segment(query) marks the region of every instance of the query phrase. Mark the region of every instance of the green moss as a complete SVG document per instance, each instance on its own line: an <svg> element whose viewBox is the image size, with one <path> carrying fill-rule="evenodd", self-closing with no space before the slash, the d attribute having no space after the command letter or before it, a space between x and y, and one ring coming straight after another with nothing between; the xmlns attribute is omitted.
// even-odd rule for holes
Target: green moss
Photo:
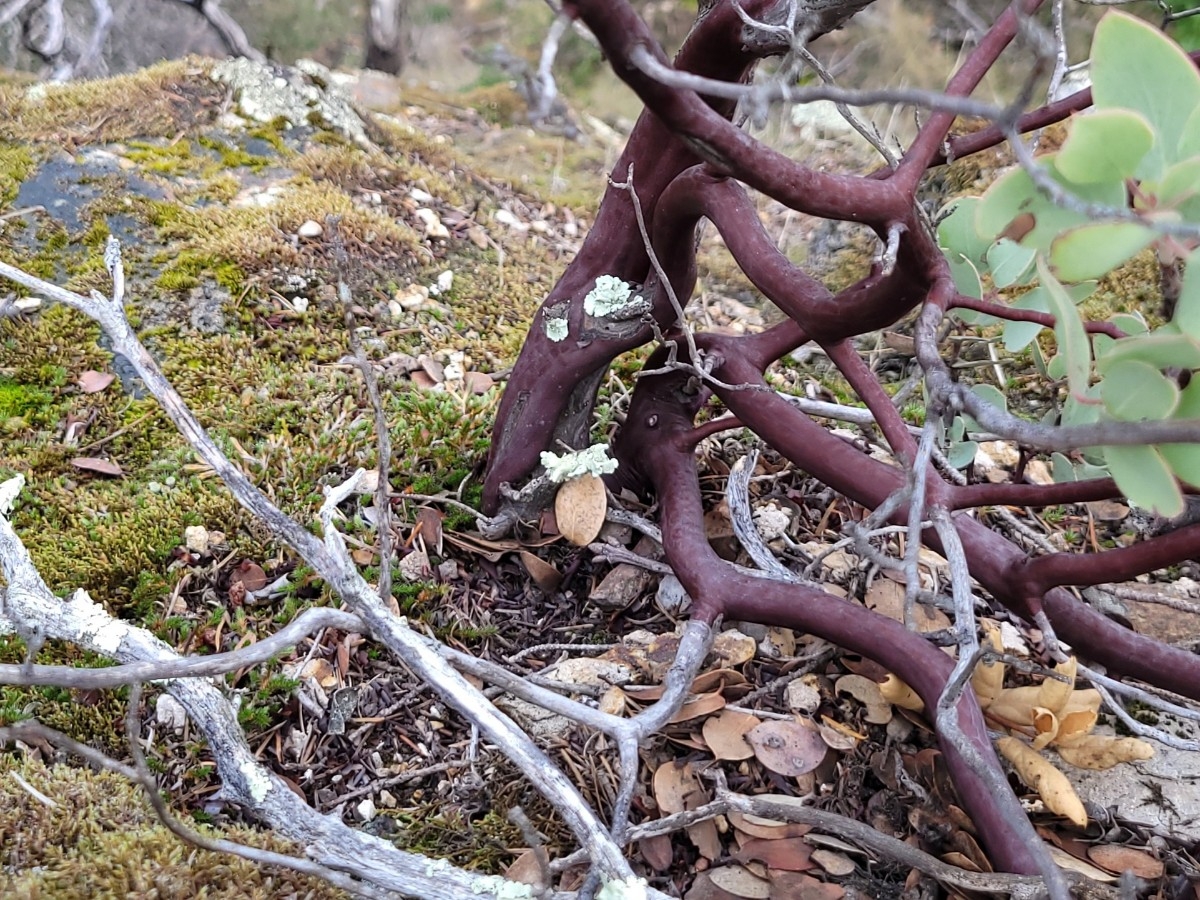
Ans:
<svg viewBox="0 0 1200 900"><path fill-rule="evenodd" d="M50 766L0 755L0 871L0 891L15 900L53 897L57 900L88 900L99 897L202 897L211 900L235 900L301 896L318 900L346 896L323 882L280 869L262 867L237 857L197 850L181 842L162 825L144 797L144 792L117 776L64 765ZM239 826L222 832L202 826L203 833L278 852L297 854L299 850L281 839ZM15 773L55 802L46 807L9 775Z"/></svg>
<svg viewBox="0 0 1200 900"><path fill-rule="evenodd" d="M20 186L32 173L37 165L34 155L28 147L6 143L0 145L0 210L6 209L15 199Z"/></svg>
<svg viewBox="0 0 1200 900"><path fill-rule="evenodd" d="M0 108L7 112L0 124L0 139L19 141L49 141L61 145L100 144L134 138L173 137L184 127L194 127L216 120L226 88L205 77L213 62L194 58L165 62L132 74L107 79L75 81L57 85L43 83L28 88L16 85L0 86Z"/></svg>

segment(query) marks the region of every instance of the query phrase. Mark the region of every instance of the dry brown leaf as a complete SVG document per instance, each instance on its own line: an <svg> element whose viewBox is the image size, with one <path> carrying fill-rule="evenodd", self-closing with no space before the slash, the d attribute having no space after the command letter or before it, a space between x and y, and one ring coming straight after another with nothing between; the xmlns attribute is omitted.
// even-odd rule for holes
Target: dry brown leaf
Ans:
<svg viewBox="0 0 1200 900"><path fill-rule="evenodd" d="M673 861L673 844L670 834L660 834L638 840L638 848L642 857L648 865L656 871L661 873L669 870Z"/></svg>
<svg viewBox="0 0 1200 900"><path fill-rule="evenodd" d="M713 642L711 652L715 665L720 668L735 668L753 659L757 649L757 645L754 639L735 629L728 629L717 635Z"/></svg>
<svg viewBox="0 0 1200 900"><path fill-rule="evenodd" d="M542 886L543 874L543 864L538 861L538 851L531 849L527 849L519 855L505 871L505 878L512 881L533 886Z"/></svg>
<svg viewBox="0 0 1200 900"><path fill-rule="evenodd" d="M840 886L831 882L824 882L805 874L780 870L773 870L768 873L772 888L771 896L772 900L842 900L846 891Z"/></svg>
<svg viewBox="0 0 1200 900"><path fill-rule="evenodd" d="M230 577L230 584L241 584L249 592L259 591L266 587L268 580L265 572L261 566L249 560L242 560L235 568Z"/></svg>
<svg viewBox="0 0 1200 900"><path fill-rule="evenodd" d="M719 714L709 718L704 722L702 732L706 743L717 760L741 760L751 758L755 752L744 736L751 730L761 724L761 720L751 714L730 710L724 710Z"/></svg>
<svg viewBox="0 0 1200 900"><path fill-rule="evenodd" d="M873 724L885 724L892 720L892 711L890 703L883 698L878 683L863 676L851 674L839 678L835 684L835 691L839 694L849 694L866 707L866 721Z"/></svg>
<svg viewBox="0 0 1200 900"><path fill-rule="evenodd" d="M375 552L369 548L356 548L350 551L350 555L355 564L361 566L367 566L372 564L375 559Z"/></svg>
<svg viewBox="0 0 1200 900"><path fill-rule="evenodd" d="M1047 676L1040 686L1038 696L1035 705L1049 710L1057 715L1065 709L1074 689L1077 667L1077 661L1074 656L1056 665L1054 670L1056 674L1067 680L1063 681Z"/></svg>
<svg viewBox="0 0 1200 900"><path fill-rule="evenodd" d="M790 777L798 776L814 770L822 762L828 750L816 727L797 720L769 720L748 732L747 739L753 748L756 758L772 771Z"/></svg>
<svg viewBox="0 0 1200 900"><path fill-rule="evenodd" d="M819 865L831 875L842 877L847 876L854 872L856 867L853 861L843 854L835 851L823 849L813 849L811 856L811 861Z"/></svg>
<svg viewBox="0 0 1200 900"><path fill-rule="evenodd" d="M681 708L668 721L673 724L708 715L724 708L726 704L725 698L718 693L715 692L697 695L690 695L684 702Z"/></svg>
<svg viewBox="0 0 1200 900"><path fill-rule="evenodd" d="M529 551L522 550L519 554L521 561L537 586L546 594L553 593L557 588L561 580L561 575L555 567Z"/></svg>
<svg viewBox="0 0 1200 900"><path fill-rule="evenodd" d="M823 723L817 727L823 740L831 749L844 752L848 752L854 749L864 737L852 731L845 726L831 720L827 717L823 717Z"/></svg>
<svg viewBox="0 0 1200 900"><path fill-rule="evenodd" d="M683 812L686 807L686 799L689 794L702 794L702 788L691 764L678 765L675 761L667 761L656 769L653 779L653 788L655 800L660 810L667 815Z"/></svg>
<svg viewBox="0 0 1200 900"><path fill-rule="evenodd" d="M627 705L627 698L625 693L621 688L614 685L608 688L602 696L599 702L599 709L606 714L617 716L623 716Z"/></svg>
<svg viewBox="0 0 1200 900"><path fill-rule="evenodd" d="M1088 849L1088 858L1098 866L1114 874L1118 874L1128 871L1138 877L1153 880L1160 878L1164 872L1164 863L1142 850L1127 846L1110 844L1093 846Z"/></svg>
<svg viewBox="0 0 1200 900"><path fill-rule="evenodd" d="M923 711L924 704L919 695L907 684L893 674L889 674L884 682L879 685L881 696L888 702L901 708L919 712Z"/></svg>
<svg viewBox="0 0 1200 900"><path fill-rule="evenodd" d="M741 900L738 896L722 889L712 882L710 872L702 871L696 875L690 887L684 896L684 900Z"/></svg>
<svg viewBox="0 0 1200 900"><path fill-rule="evenodd" d="M711 862L721 857L723 853L723 848L715 821L711 819L705 819L685 829L689 839L696 848L700 855ZM687 806L689 810L699 808L708 798L703 794L690 794L687 799Z"/></svg>
<svg viewBox="0 0 1200 900"><path fill-rule="evenodd" d="M1003 737L996 742L997 751L1011 763L1023 783L1038 793L1046 807L1051 811L1065 817L1078 827L1086 827L1088 819L1084 806L1066 776L1046 759L1021 741L1012 737Z"/></svg>
<svg viewBox="0 0 1200 900"><path fill-rule="evenodd" d="M444 555L442 522L445 515L439 510L429 507L422 507L416 513L414 530L421 535L427 546L432 547L435 554L439 556Z"/></svg>
<svg viewBox="0 0 1200 900"><path fill-rule="evenodd" d="M301 670L300 675L301 679L313 679L323 688L329 689L337 686L339 682L338 675L332 664L326 659L318 657L308 661Z"/></svg>
<svg viewBox="0 0 1200 900"><path fill-rule="evenodd" d="M1120 763L1148 759L1154 756L1154 748L1149 744L1136 738L1128 737L1117 738L1106 735L1091 734L1082 737L1067 746L1056 746L1056 750L1064 761L1076 767L1097 770L1110 768Z"/></svg>
<svg viewBox="0 0 1200 900"><path fill-rule="evenodd" d="M713 884L730 893L748 900L769 900L771 893L771 886L770 882L753 874L749 869L740 865L730 865L710 870L708 874Z"/></svg>
<svg viewBox="0 0 1200 900"><path fill-rule="evenodd" d="M71 460L71 465L79 469L102 475L117 477L122 477L124 473L120 466L116 462L94 457L76 457Z"/></svg>
<svg viewBox="0 0 1200 900"><path fill-rule="evenodd" d="M92 370L86 370L79 375L78 383L82 391L87 394L97 393L106 389L115 380L115 376L111 373L105 373Z"/></svg>
<svg viewBox="0 0 1200 900"><path fill-rule="evenodd" d="M464 374L464 382L473 394L480 395L486 394L495 385L495 381L489 374L476 371L471 371Z"/></svg>
<svg viewBox="0 0 1200 900"><path fill-rule="evenodd" d="M1092 880L1104 883L1113 883L1117 881L1116 877L1095 866L1068 853L1052 845L1048 845L1049 853L1055 864L1066 870L1081 874Z"/></svg>
<svg viewBox="0 0 1200 900"><path fill-rule="evenodd" d="M735 811L731 811L725 815L732 826L739 832L751 838L759 838L769 840L776 840L803 836L811 830L810 826L797 823L790 823Z"/></svg>
<svg viewBox="0 0 1200 900"><path fill-rule="evenodd" d="M801 837L780 839L752 839L745 842L732 857L739 862L744 863L755 861L764 863L769 869L792 871L805 871L814 867L809 859L814 849Z"/></svg>
<svg viewBox="0 0 1200 900"><path fill-rule="evenodd" d="M604 523L607 509L607 496L602 479L589 473L564 482L556 493L554 507L558 529L569 541L577 546L586 546L596 539Z"/></svg>
<svg viewBox="0 0 1200 900"><path fill-rule="evenodd" d="M691 693L696 694L704 693L716 690L727 692L729 688L738 688L748 684L746 677L739 672L728 669L715 669L700 674L695 677L690 687Z"/></svg>
<svg viewBox="0 0 1200 900"><path fill-rule="evenodd" d="M899 622L904 623L905 586L885 578L877 578L865 592L863 603L866 607ZM914 606L914 619L918 631L923 633L941 630L952 626L948 616L940 610L919 603Z"/></svg>

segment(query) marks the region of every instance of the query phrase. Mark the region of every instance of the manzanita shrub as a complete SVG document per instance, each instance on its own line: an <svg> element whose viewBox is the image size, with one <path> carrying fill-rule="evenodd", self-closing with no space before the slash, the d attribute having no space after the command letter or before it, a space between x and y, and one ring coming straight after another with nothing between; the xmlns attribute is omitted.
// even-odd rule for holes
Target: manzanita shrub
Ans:
<svg viewBox="0 0 1200 900"><path fill-rule="evenodd" d="M1071 588L1126 580L1200 555L1200 525L1184 524L1102 552L1050 552L1012 542L976 512L997 506L1044 507L1120 497L1165 516L1177 513L1200 480L1200 390L1189 377L1200 364L1200 267L1184 264L1196 252L1200 206L1200 79L1190 58L1148 23L1111 12L1095 32L1090 90L1036 110L996 110L991 124L972 133L951 134L972 93L1043 1L1015 0L963 61L896 164L865 175L820 170L767 146L729 121L757 61L836 28L871 0L707 0L673 64L626 0L565 0L562 12L587 24L616 72L647 105L617 165L587 240L536 314L502 401L485 482L485 508L500 522L532 517L552 497L556 482L540 473L541 452L588 448L596 393L612 360L629 350L657 340L610 450L619 465L605 480L656 499L665 556L692 600L690 616L710 624L724 616L809 631L877 661L915 689L936 726L949 770L996 867L1018 872L1050 872L1023 810L1007 787L975 696L946 685L979 658L970 598L955 621L959 662L901 624L778 570L759 578L719 558L707 541L694 452L699 441L726 428L743 428L808 474L885 521L907 524L930 546L958 560L996 604L1063 641L1092 666L1200 699L1200 657L1136 633L1085 604ZM863 279L835 293L784 256L764 228L747 186L803 214L867 226L885 249ZM1029 421L1004 411L1004 393L961 384L945 358L942 335L955 317L979 327L1000 322L1009 348L1028 347L1059 404L1048 421ZM765 368L810 341L819 346L870 411L899 466L873 459L766 386ZM757 334L685 333L680 316L696 284L696 228L702 218L713 223L745 276L784 314L783 322ZM918 187L936 167L1073 116L1058 152L1025 159L980 198L955 202L934 230L917 202ZM913 434L855 345L856 338L914 315L914 342L924 379L929 439ZM1153 245L1174 315L1151 333L1138 313L1092 323L1078 312L1097 279ZM981 482L931 461L932 426L954 463L967 466L973 431L996 432L1051 463L1059 483ZM696 425L698 412L729 412Z"/></svg>

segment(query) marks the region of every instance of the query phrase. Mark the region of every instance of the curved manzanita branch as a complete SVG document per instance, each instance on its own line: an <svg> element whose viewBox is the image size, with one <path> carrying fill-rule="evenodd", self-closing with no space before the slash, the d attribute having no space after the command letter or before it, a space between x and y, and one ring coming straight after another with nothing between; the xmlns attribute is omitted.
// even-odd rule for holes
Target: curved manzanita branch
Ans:
<svg viewBox="0 0 1200 900"><path fill-rule="evenodd" d="M499 509L502 484L517 484L536 468L540 451L550 448L556 439L577 448L586 436L596 388L605 368L617 356L652 339L651 327L636 320L613 332L598 331L582 310L582 300L600 275L610 275L635 284L646 282L649 260L628 192L609 186L584 245L543 302L513 370L499 409L484 486L484 510L490 513ZM648 226L652 228L658 197L677 174L700 161L693 149L681 142L664 122L650 112L643 112L614 168L613 180L624 181L632 164L638 194ZM698 22L679 52L676 66L725 80L741 81L762 53L745 50L739 38L741 23L732 0L718 0ZM548 312L567 319L567 338L555 342L545 331ZM762 15L772 0L750 0L741 4L749 15ZM703 108L720 121L732 111L727 103Z"/></svg>
<svg viewBox="0 0 1200 900"><path fill-rule="evenodd" d="M705 535L702 500L692 452L692 418L704 394L697 392L685 373L644 377L635 391L627 420L614 449L619 460L635 457L661 503L664 552L693 601L693 617L709 623L721 616L783 626L814 633L875 660L895 672L921 695L927 710L935 710L953 663L942 651L896 621L806 585L755 578L738 571L713 551ZM1033 833L1024 812L1013 794L996 798L949 743L943 742L942 749L963 801L998 866L1017 873L1037 873L1027 842ZM985 762L998 766L978 704L969 691L957 703L959 725ZM659 350L647 366L662 365L666 356Z"/></svg>

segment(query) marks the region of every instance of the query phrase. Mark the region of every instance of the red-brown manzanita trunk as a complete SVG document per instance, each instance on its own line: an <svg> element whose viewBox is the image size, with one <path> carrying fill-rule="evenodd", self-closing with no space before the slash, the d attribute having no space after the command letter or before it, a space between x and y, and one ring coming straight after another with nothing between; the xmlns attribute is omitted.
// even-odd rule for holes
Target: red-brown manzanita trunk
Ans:
<svg viewBox="0 0 1200 900"><path fill-rule="evenodd" d="M702 218L714 223L744 274L788 317L781 325L749 337L697 333L695 343L721 386L705 386L682 369L640 378L613 452L621 462L613 483L656 495L660 502L665 556L694 600L692 615L709 623L722 616L792 627L818 635L879 661L917 689L932 712L953 665L944 653L889 619L814 588L750 578L722 560L707 545L692 451L699 436L693 417L714 392L740 423L805 471L865 508L875 508L905 483L905 472L870 458L767 389L762 373L771 363L809 340L818 343L872 412L893 453L911 467L918 453L915 440L880 385L848 342L858 335L885 327L920 307L917 339L933 356L920 359L927 372L936 363L936 327L958 300L948 266L917 210L916 188L930 167L942 163L953 115L932 112L896 168L865 176L820 172L769 148L729 122L729 106L657 80L646 70L666 57L625 0L566 0L564 10L583 20L597 37L614 69L647 105L612 176L617 183L631 175L662 272L682 304L691 296L695 280L695 228ZM528 515L545 497L514 499L504 486L520 487L535 471L540 450L585 446L596 387L613 358L661 333L677 337L680 322L659 275L652 270L629 192L610 186L584 246L538 312L502 401L485 484L485 511ZM1043 613L1076 652L1116 674L1135 677L1200 700L1200 658L1127 630L1081 603L1064 588L1126 578L1200 555L1200 525L1087 558L1063 552L1034 558L966 512L989 504L1047 505L1095 500L1119 494L1111 479L1065 485L955 485L930 468L926 503L950 512L972 575L1000 602L1027 619ZM866 224L882 239L899 235L895 260L836 295L785 258L762 226L745 185L805 214ZM742 82L757 59L787 48L747 28L729 0L703 5L698 23L676 60L674 68L729 82ZM998 796L943 734L943 750L964 801L997 865L1013 871L1036 871L1028 824L1012 793ZM1037 12L1042 0L1017 0L998 19L947 86L947 95L967 98L1020 30L1020 17ZM639 285L654 320L600 321L584 313L582 300L602 274ZM969 690L956 702L959 727L984 765L998 767L978 706ZM798 2L800 22L818 35L867 2ZM1039 127L1087 104L1087 95L1026 115L1021 127ZM755 0L742 5L753 18L781 22L787 3ZM949 145L959 155L995 143L995 133ZM547 317L567 320L566 337L548 335ZM652 369L669 361L661 348L647 364ZM932 530L925 538L934 547L942 546Z"/></svg>

